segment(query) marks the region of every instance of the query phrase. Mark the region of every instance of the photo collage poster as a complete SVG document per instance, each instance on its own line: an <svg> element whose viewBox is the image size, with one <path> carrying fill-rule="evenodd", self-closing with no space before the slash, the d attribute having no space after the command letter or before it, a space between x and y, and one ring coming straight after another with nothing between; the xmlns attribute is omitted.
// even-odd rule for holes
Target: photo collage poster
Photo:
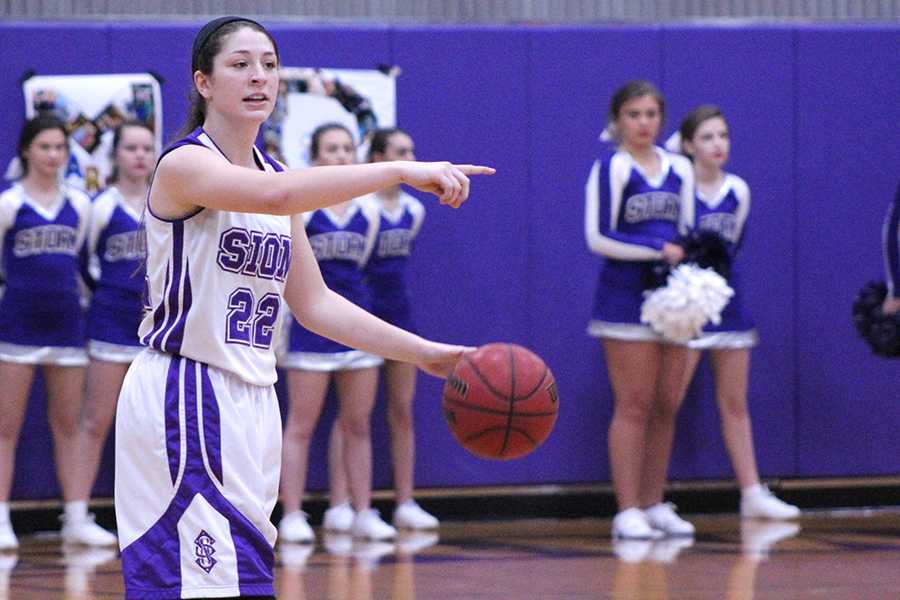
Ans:
<svg viewBox="0 0 900 600"><path fill-rule="evenodd" d="M23 82L27 120L44 113L55 116L65 121L70 137L69 159L64 176L67 183L80 187L92 194L105 187L107 178L112 171L111 149L115 127L124 121L135 120L148 125L155 135L157 154L162 150L162 106L159 82L150 73L134 74L75 75L57 76L33 76ZM17 165L13 164L7 171L7 179L16 179Z"/></svg>
<svg viewBox="0 0 900 600"><path fill-rule="evenodd" d="M302 168L310 165L309 146L312 132L322 124L334 122L344 125L353 133L359 162L365 161L370 133L379 127L392 127L396 125L396 92L395 79L398 72L397 68L381 67L369 70L303 68L281 68L280 88L276 107L268 121L264 124L262 134L265 151L290 168Z"/></svg>

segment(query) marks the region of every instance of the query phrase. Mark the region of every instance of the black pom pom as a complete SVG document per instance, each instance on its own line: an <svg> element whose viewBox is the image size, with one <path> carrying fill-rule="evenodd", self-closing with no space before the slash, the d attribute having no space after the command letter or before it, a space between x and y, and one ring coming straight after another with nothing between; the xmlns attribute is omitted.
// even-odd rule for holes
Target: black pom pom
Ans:
<svg viewBox="0 0 900 600"><path fill-rule="evenodd" d="M728 243L715 232L702 230L693 230L689 233L672 242L679 245L684 249L685 257L682 263L693 263L702 268L711 268L728 281L731 273L731 256L728 250ZM657 261L652 264L646 274L645 289L654 289L665 285L673 266L663 261Z"/></svg>
<svg viewBox="0 0 900 600"><path fill-rule="evenodd" d="M703 268L711 268L724 278L729 279L731 272L731 256L728 250L728 246L724 239L714 232L702 230L693 230L679 241L685 251L685 257L684 262L692 262Z"/></svg>

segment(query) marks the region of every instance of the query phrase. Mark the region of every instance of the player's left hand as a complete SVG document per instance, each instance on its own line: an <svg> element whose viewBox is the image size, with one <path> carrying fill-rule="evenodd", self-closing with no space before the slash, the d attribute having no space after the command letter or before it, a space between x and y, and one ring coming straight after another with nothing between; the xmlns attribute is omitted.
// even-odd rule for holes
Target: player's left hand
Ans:
<svg viewBox="0 0 900 600"><path fill-rule="evenodd" d="M447 378L452 372L457 363L465 353L475 351L477 348L471 347L445 344L433 342L429 342L422 360L417 362L416 366L427 373L436 377L443 378Z"/></svg>

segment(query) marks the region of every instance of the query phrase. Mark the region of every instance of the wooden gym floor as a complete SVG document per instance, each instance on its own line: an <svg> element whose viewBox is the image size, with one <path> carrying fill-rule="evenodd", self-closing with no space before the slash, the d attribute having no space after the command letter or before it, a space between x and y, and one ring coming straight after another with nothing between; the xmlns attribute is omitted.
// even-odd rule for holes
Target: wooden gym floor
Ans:
<svg viewBox="0 0 900 600"><path fill-rule="evenodd" d="M693 518L699 532L694 540L612 543L607 519L450 522L437 533L406 533L395 543L360 543L341 536L327 536L315 546L280 546L275 580L278 600L376 600L623 599L749 600L780 599L879 600L900 598L900 509L808 512L797 524L739 520L735 515L706 515ZM78 600L122 598L121 569L117 551L61 547L56 534L23 535L19 553L0 555L0 598L15 600L54 599Z"/></svg>

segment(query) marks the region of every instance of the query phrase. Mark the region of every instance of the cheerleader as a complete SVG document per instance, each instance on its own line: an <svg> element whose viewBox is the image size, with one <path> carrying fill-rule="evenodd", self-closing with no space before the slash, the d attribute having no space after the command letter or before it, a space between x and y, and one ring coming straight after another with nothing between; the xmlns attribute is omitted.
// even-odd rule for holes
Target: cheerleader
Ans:
<svg viewBox="0 0 900 600"><path fill-rule="evenodd" d="M425 209L419 201L397 186L366 197L380 218L378 237L373 254L366 267L366 280L371 293L373 314L394 325L410 331L415 331L406 276L407 266L412 246L424 219ZM413 497L413 487L415 456L415 436L412 407L415 395L417 368L409 363L386 360L382 370L387 398L396 506L391 520L395 527L403 529L433 529L439 526L438 519L420 507ZM371 139L368 155L369 162L415 160L414 144L412 138L400 128L384 128L375 131ZM346 477L342 471L334 470L331 479L332 498L342 490L347 490ZM333 435L340 436L340 430L336 424ZM332 446L337 452L342 447L339 443Z"/></svg>
<svg viewBox="0 0 900 600"><path fill-rule="evenodd" d="M90 199L85 193L62 183L61 174L67 160L67 135L64 123L54 117L40 116L26 122L19 139L18 156L25 174L11 188L0 194L0 243L5 287L0 305L0 379L4 387L4 409L0 415L0 549L7 550L19 546L9 519L9 500L16 448L36 368L41 365L47 388L48 412L54 443L55 463L65 502L62 537L66 543L109 543L110 534L95 524L86 509L86 502L75 494L78 457L78 425L87 358L85 350L85 320L82 304L85 241L90 210Z"/></svg>
<svg viewBox="0 0 900 600"><path fill-rule="evenodd" d="M308 466L309 446L325 400L330 382L334 380L340 406L337 427L330 438L329 467L331 485L331 505L324 517L324 529L353 533L360 538L389 539L396 535L395 529L383 521L375 510L370 507L372 468L370 417L376 399L378 368L383 362L381 358L321 337L291 322L289 349L280 365L288 369L290 407L283 440L281 498L284 516L279 525L280 539L289 542L312 542L314 535L301 506ZM368 293L363 280L363 269L374 247L378 231L379 217L372 204L353 199L330 207L304 214L307 234L328 287L363 308L370 308ZM347 165L354 163L355 149L352 134L343 126L332 123L319 126L312 135L310 155L313 166Z"/></svg>
<svg viewBox="0 0 900 600"><path fill-rule="evenodd" d="M155 144L153 132L143 123L131 121L119 125L114 132L112 144L113 172L109 180L113 184L93 201L91 222L88 232L88 246L91 276L96 281L88 317L88 352L90 359L87 375L87 392L80 425L80 452L73 493L77 501L86 506L97 473L102 449L114 417L117 399L127 369L142 348L137 333L143 314L144 264L144 243L140 226L149 187L149 176L154 164ZM110 534L103 542L114 545L116 538Z"/></svg>
<svg viewBox="0 0 900 600"><path fill-rule="evenodd" d="M744 237L745 225L750 208L750 192L748 186L739 176L721 170L729 155L730 143L728 126L720 109L709 104L694 109L683 121L679 130L683 152L692 159L695 176L695 225L698 229L717 233L725 242L733 259L729 283L736 293L723 310L721 324L707 326L700 338L691 342L684 387L685 392L696 369L702 350L709 350L716 384L716 394L724 439L741 491L740 512L744 518L791 519L799 517L799 509L776 498L760 481L754 454L751 423L747 403L750 350L757 342L757 332L742 306L742 290L739 264L734 259Z"/></svg>
<svg viewBox="0 0 900 600"><path fill-rule="evenodd" d="M615 538L653 539L668 535L694 535L694 526L678 516L673 505L662 500L688 349L668 343L640 321L640 308L653 261L663 260L675 265L685 257L682 248L672 241L690 225L693 190L691 166L684 157L673 155L654 145L664 117L665 99L653 85L644 81L631 81L613 95L609 117L611 129L620 146L613 153L595 162L586 186L586 238L591 251L605 257L598 284L589 334L601 338L616 405L609 431L609 451L613 484L619 509L611 527Z"/></svg>

